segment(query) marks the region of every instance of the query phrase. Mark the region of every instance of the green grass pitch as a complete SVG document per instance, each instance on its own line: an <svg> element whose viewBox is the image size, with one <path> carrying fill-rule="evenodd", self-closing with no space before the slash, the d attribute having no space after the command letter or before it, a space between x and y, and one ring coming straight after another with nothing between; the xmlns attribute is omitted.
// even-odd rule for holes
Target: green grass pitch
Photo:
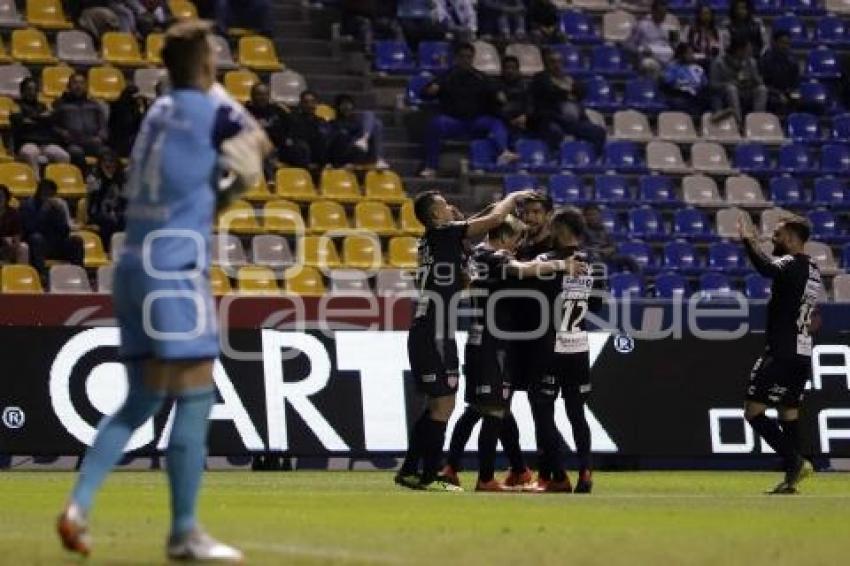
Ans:
<svg viewBox="0 0 850 566"><path fill-rule="evenodd" d="M803 485L803 495L771 498L760 494L779 479L778 474L735 472L637 472L597 473L594 495L450 494L403 491L392 484L392 475L384 472L295 472L283 473L213 472L206 475L200 510L201 521L212 534L245 550L249 564L502 565L717 565L850 565L850 476L838 473L820 473ZM158 472L121 472L111 475L96 504L92 525L95 547L88 564L148 565L164 563L163 546L168 517L166 477ZM0 565L75 564L82 562L62 552L53 531L54 520L75 476L67 472L6 472L0 481ZM470 485L472 475L462 477Z"/></svg>

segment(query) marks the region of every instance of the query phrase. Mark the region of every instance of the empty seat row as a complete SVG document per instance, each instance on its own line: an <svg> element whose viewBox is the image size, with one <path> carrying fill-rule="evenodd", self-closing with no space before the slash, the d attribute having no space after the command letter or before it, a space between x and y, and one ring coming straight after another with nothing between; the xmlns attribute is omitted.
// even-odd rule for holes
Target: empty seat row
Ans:
<svg viewBox="0 0 850 566"><path fill-rule="evenodd" d="M739 127L733 116L717 122L713 121L710 113L704 114L701 121L701 129L698 134L690 115L680 112L663 112L658 115L657 136L653 131L648 116L636 110L620 110L613 115L613 134L615 138L638 141L650 141L656 137L661 140L687 143L702 140L729 143L739 143L743 140L766 143L784 143L785 137L779 118L771 113L750 113L745 117L744 136L742 139ZM845 141L838 136L837 141Z"/></svg>

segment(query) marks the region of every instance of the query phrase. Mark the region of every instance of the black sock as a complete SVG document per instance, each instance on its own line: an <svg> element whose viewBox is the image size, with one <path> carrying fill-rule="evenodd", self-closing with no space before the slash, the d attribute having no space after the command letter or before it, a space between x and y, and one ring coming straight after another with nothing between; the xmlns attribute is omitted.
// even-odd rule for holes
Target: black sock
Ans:
<svg viewBox="0 0 850 566"><path fill-rule="evenodd" d="M564 397L564 401L566 412L572 428L572 432L578 461L578 468L580 472L591 469L591 434L584 410L584 397L581 393L575 392L570 392Z"/></svg>
<svg viewBox="0 0 850 566"><path fill-rule="evenodd" d="M426 441L427 429L427 423L430 419L428 411L425 411L414 424L410 432L408 448L405 458L399 473L402 475L410 475L418 473L420 460L423 456L422 451Z"/></svg>
<svg viewBox="0 0 850 566"><path fill-rule="evenodd" d="M496 451L500 430L502 427L502 419L492 416L483 416L483 421L478 442L479 478L479 482L486 482L491 481L494 477Z"/></svg>
<svg viewBox="0 0 850 566"><path fill-rule="evenodd" d="M481 418L480 414L476 408L472 406L467 406L464 412L456 423L452 434L447 462L447 464L459 472L462 468L461 464L466 445L470 438L474 427Z"/></svg>
<svg viewBox="0 0 850 566"><path fill-rule="evenodd" d="M561 465L559 434L556 427L554 417L554 401L539 401L532 404L532 411L538 438L541 444L539 448L541 452L541 469L545 465L546 469L551 475L551 479L555 481L564 481L566 475Z"/></svg>
<svg viewBox="0 0 850 566"><path fill-rule="evenodd" d="M427 429L427 442L423 443L423 465L422 482L427 483L434 480L437 476L441 465L444 441L447 424L448 423L434 420L429 416L427 420L426 431Z"/></svg>
<svg viewBox="0 0 850 566"><path fill-rule="evenodd" d="M525 471L527 467L520 447L518 426L515 418L512 413L508 412L504 419L502 419L502 427L500 433L500 438L509 461L512 473L521 473Z"/></svg>
<svg viewBox="0 0 850 566"><path fill-rule="evenodd" d="M783 435L791 449L793 450L795 456L792 463L796 464L797 458L801 452L801 449L799 435L799 421L795 419L786 421L782 419L780 422ZM786 462L786 469L789 465L789 462Z"/></svg>
<svg viewBox="0 0 850 566"><path fill-rule="evenodd" d="M751 426L783 460L785 470L788 471L797 463L798 456L796 451L793 446L782 432L778 424L769 418L763 413L762 413L748 420Z"/></svg>

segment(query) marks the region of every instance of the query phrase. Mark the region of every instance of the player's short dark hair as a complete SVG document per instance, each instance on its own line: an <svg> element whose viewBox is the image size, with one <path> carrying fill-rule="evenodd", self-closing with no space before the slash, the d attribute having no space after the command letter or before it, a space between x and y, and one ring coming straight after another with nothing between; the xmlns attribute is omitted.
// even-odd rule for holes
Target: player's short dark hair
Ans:
<svg viewBox="0 0 850 566"><path fill-rule="evenodd" d="M200 20L185 20L172 25L166 32L162 52L162 59L168 71L171 83L174 88L185 88L194 86L198 79L199 71L202 67L203 62L207 60L210 55L211 49L210 39L211 33L211 23Z"/></svg>
<svg viewBox="0 0 850 566"><path fill-rule="evenodd" d="M559 209L555 212L551 220L552 226L562 226L566 227L577 237L581 237L585 234L586 224L582 211L575 207L570 206Z"/></svg>
<svg viewBox="0 0 850 566"><path fill-rule="evenodd" d="M781 221L782 228L790 231L804 243L808 241L811 233L811 228L808 221L800 217L791 217Z"/></svg>
<svg viewBox="0 0 850 566"><path fill-rule="evenodd" d="M512 215L508 215L502 223L488 231L487 238L493 240L500 240L502 241L517 237L525 230L525 225L519 219Z"/></svg>
<svg viewBox="0 0 850 566"><path fill-rule="evenodd" d="M551 212L554 207L553 201L550 195L543 191L536 191L531 195L524 198L522 202L524 206L529 204L538 203L542 205L546 212Z"/></svg>
<svg viewBox="0 0 850 566"><path fill-rule="evenodd" d="M729 48L729 52L734 53L741 51L745 49L751 45L750 40L745 36L738 34L736 34L731 37Z"/></svg>
<svg viewBox="0 0 850 566"><path fill-rule="evenodd" d="M54 180L43 178L38 182L35 193L37 198L42 199L47 195L54 196L58 193L58 186Z"/></svg>
<svg viewBox="0 0 850 566"><path fill-rule="evenodd" d="M22 96L25 88L30 84L36 84L36 80L34 78L30 77L25 77L19 84L19 92Z"/></svg>
<svg viewBox="0 0 850 566"><path fill-rule="evenodd" d="M434 190L430 190L417 194L415 197L413 203L414 214L418 221L426 227L430 227L433 223L432 212L433 205L436 197L441 196L441 192Z"/></svg>
<svg viewBox="0 0 850 566"><path fill-rule="evenodd" d="M470 51L474 54L476 50L473 44L469 42L459 42L454 46L453 53L457 54L463 51Z"/></svg>

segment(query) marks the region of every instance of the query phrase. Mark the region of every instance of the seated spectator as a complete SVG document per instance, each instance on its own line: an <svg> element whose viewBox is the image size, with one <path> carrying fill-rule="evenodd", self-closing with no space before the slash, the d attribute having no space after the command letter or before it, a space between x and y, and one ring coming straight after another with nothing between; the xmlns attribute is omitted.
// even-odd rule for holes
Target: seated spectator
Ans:
<svg viewBox="0 0 850 566"><path fill-rule="evenodd" d="M595 205L589 205L584 210L584 214L586 225L583 242L591 261L602 261L613 271L620 271L624 269L636 274L641 272L640 266L636 260L628 256L617 254L614 238L607 230L603 222L599 207Z"/></svg>
<svg viewBox="0 0 850 566"><path fill-rule="evenodd" d="M624 46L636 59L642 72L653 77L659 76L665 65L673 59L673 49L670 43L670 34L663 24L667 17L666 0L654 0L650 14L643 18L635 25L629 38L625 41Z"/></svg>
<svg viewBox="0 0 850 566"><path fill-rule="evenodd" d="M508 132L502 120L495 115L498 108L497 93L491 81L482 73L473 67L475 49L470 43L462 43L455 48L452 67L423 88L422 93L426 98L437 98L439 103L439 113L430 120L425 137L425 165L420 174L424 177L434 177L439 161L439 157L442 140L475 136L487 136L495 145L499 153L499 162L504 164L516 160L516 155L508 150Z"/></svg>
<svg viewBox="0 0 850 566"><path fill-rule="evenodd" d="M763 112L766 108L768 91L759 72L757 61L753 58L751 45L745 40L736 37L724 55L713 60L710 76L710 86L712 94L712 105L717 112L725 106L730 107L739 125L743 125L743 118L745 111Z"/></svg>
<svg viewBox="0 0 850 566"><path fill-rule="evenodd" d="M38 86L35 80L31 78L26 78L20 84L20 98L18 102L19 111L11 114L10 119L16 153L31 166L36 178L40 177L40 161L67 163L70 159L68 152L58 145L59 139L53 125L52 116L46 105L38 100Z"/></svg>
<svg viewBox="0 0 850 566"><path fill-rule="evenodd" d="M269 0L215 0L215 11L216 27L223 35L227 35L229 28L234 27L252 29L263 35L272 36L274 31L272 27L271 6Z"/></svg>
<svg viewBox="0 0 850 566"><path fill-rule="evenodd" d="M500 36L503 40L523 40L526 36L526 27L525 16L526 8L523 0L482 0L479 7L480 27L483 33Z"/></svg>
<svg viewBox="0 0 850 566"><path fill-rule="evenodd" d="M336 168L352 164L373 164L380 169L385 169L389 167L382 154L383 123L370 111L363 111L355 113L355 103L351 96L343 94L336 97L335 103L336 119L330 123L330 161Z"/></svg>
<svg viewBox="0 0 850 566"><path fill-rule="evenodd" d="M108 251L111 244L112 235L125 229L126 220L125 216L127 201L124 191L126 180L125 173L116 154L109 150L105 150L100 156L97 167L90 173L87 180L88 220L90 224L98 225L102 243Z"/></svg>
<svg viewBox="0 0 850 566"><path fill-rule="evenodd" d="M502 75L497 84L499 101L501 105L501 116L516 137L520 136L527 130L531 108L531 101L528 86L521 75L519 60L513 56L506 56L502 62Z"/></svg>
<svg viewBox="0 0 850 566"><path fill-rule="evenodd" d="M666 96L669 108L672 110L684 112L696 117L700 116L710 108L710 99L708 91L708 80L704 69L696 62L692 48L689 43L680 43L677 47L673 61L666 67L661 79L662 89Z"/></svg>
<svg viewBox="0 0 850 566"><path fill-rule="evenodd" d="M327 162L328 142L328 123L316 114L316 110L319 103L316 93L306 89L301 95L299 104L290 115L290 134L292 141L292 145L287 147L286 154L282 159L289 165L317 170L323 168Z"/></svg>
<svg viewBox="0 0 850 566"><path fill-rule="evenodd" d="M144 38L151 32L163 32L172 20L172 14L165 0L113 0L111 7L118 16L121 23L122 30Z"/></svg>
<svg viewBox="0 0 850 566"><path fill-rule="evenodd" d="M781 30L774 33L772 47L765 52L760 61L760 69L764 82L768 89L768 108L773 112L780 114L786 114L791 110L794 100L799 99L800 71L799 62L792 52L791 47L791 38L789 32Z"/></svg>
<svg viewBox="0 0 850 566"><path fill-rule="evenodd" d="M109 146L121 157L125 158L129 156L147 109L145 98L141 95L138 88L131 84L126 87L116 101L110 104L110 111L108 120L109 140Z"/></svg>
<svg viewBox="0 0 850 566"><path fill-rule="evenodd" d="M271 103L270 90L268 86L258 82L251 88L251 100L246 103L245 107L265 130L277 152L267 156L265 168L266 178L272 178L280 162L295 163L303 163L303 159L299 159L296 151L293 155L294 143L291 136L291 121L289 112L281 106Z"/></svg>
<svg viewBox="0 0 850 566"><path fill-rule="evenodd" d="M82 239L72 234L68 214L67 206L64 201L56 196L58 191L56 183L48 179L42 179L38 184L34 196L27 199L19 206L24 238L29 247L31 264L41 275L45 283L47 279L46 260L67 261L81 266L84 258L84 245Z"/></svg>
<svg viewBox="0 0 850 566"><path fill-rule="evenodd" d="M394 0L385 1L377 0L343 0L341 4L342 13L341 18L342 32L355 37L363 45L364 49L368 51L375 40L388 40L405 41L404 31L396 17L398 2Z"/></svg>
<svg viewBox="0 0 850 566"><path fill-rule="evenodd" d="M730 5L729 17L722 30L722 41L724 49L729 49L734 39L739 38L750 43L752 51L756 57L760 56L764 50L767 39L766 28L760 19L754 17L751 0L734 0Z"/></svg>
<svg viewBox="0 0 850 566"><path fill-rule="evenodd" d="M54 104L54 127L60 139L69 152L72 162L82 170L86 169L85 156L98 156L105 146L108 139L107 119L103 107L97 102L89 98L87 92L88 87L86 76L80 73L75 73L70 77L66 91Z"/></svg>
<svg viewBox="0 0 850 566"><path fill-rule="evenodd" d="M29 263L29 256L27 243L22 242L23 232L19 211L11 206L11 193L7 186L0 184L0 261L23 264Z"/></svg>
<svg viewBox="0 0 850 566"><path fill-rule="evenodd" d="M564 43L567 41L566 35L560 30L558 19L558 10L554 4L549 0L531 0L528 5L527 17L527 24L534 43L542 45L552 45Z"/></svg>
<svg viewBox="0 0 850 566"><path fill-rule="evenodd" d="M564 71L561 54L557 51L549 49L543 49L544 70L533 77L530 87L530 91L534 113L532 121L538 134L547 141L552 149L557 150L566 135L591 142L599 155L603 151L606 139L606 129L590 121L581 102L584 95L583 86Z"/></svg>
<svg viewBox="0 0 850 566"><path fill-rule="evenodd" d="M79 27L89 33L98 45L103 33L121 31L121 20L112 7L114 0L79 0L69 3L69 12L73 20L77 21Z"/></svg>
<svg viewBox="0 0 850 566"><path fill-rule="evenodd" d="M719 30L716 24L714 13L710 6L702 3L697 9L693 24L685 27L683 31L683 41L689 45L693 53L694 60L708 70L710 61L722 54L722 44Z"/></svg>

